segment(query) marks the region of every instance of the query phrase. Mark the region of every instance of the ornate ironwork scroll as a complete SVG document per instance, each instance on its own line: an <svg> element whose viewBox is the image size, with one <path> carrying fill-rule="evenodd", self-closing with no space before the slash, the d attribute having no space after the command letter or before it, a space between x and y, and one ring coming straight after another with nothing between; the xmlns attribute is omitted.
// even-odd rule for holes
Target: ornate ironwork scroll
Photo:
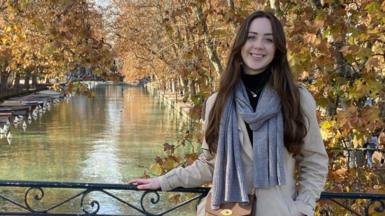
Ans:
<svg viewBox="0 0 385 216"><path fill-rule="evenodd" d="M159 205L161 198L159 190L138 190L135 185L112 184L79 183L63 182L41 182L19 181L0 181L0 206L8 206L10 210L5 210L0 207L0 215L101 215L114 215L112 214L100 213L103 203L90 195L93 193L99 193L107 197L109 201L113 200L128 208L135 212L135 215L139 215L158 216L163 215L182 207L196 200L203 198L208 192L210 188L202 188L191 189L177 188L171 192L190 193L198 194L197 195L183 202L176 204L168 203L168 206L162 206L161 210L156 211L152 208L147 208L144 206L154 206ZM46 190L63 189L73 193L69 196L62 194L65 198L61 198L62 200L44 207L43 200L51 200L47 195ZM18 201L19 197L14 197L15 193L5 195L2 190L5 188L18 189L25 188L22 202ZM120 197L110 191L130 192L128 194L137 193L142 193L140 200L128 201L127 195ZM60 211L63 206L71 204L71 202L73 207L75 202L74 212L69 213ZM149 204L145 203L149 199Z"/></svg>

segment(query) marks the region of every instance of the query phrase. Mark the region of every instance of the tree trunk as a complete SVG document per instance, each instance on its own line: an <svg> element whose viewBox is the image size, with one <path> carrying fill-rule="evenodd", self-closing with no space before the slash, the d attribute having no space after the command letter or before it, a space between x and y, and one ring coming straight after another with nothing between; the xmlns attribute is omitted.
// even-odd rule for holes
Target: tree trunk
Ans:
<svg viewBox="0 0 385 216"><path fill-rule="evenodd" d="M180 96L184 96L182 97L187 98L188 96L188 87L189 89L188 84L188 80L186 79L182 79L184 78L180 77L180 84L182 88L182 91L181 89L182 95Z"/></svg>
<svg viewBox="0 0 385 216"><path fill-rule="evenodd" d="M275 0L269 0L269 2L270 8L276 10L277 6L277 3L279 3Z"/></svg>
<svg viewBox="0 0 385 216"><path fill-rule="evenodd" d="M235 5L233 0L227 0L227 4L229 8L230 12L231 15L234 16L235 16ZM232 30L234 33L234 35L236 35L236 31L235 30L237 27L234 21L232 22L231 23Z"/></svg>
<svg viewBox="0 0 385 216"><path fill-rule="evenodd" d="M200 94L201 90L201 85L198 81L195 86L196 86L196 92L199 92Z"/></svg>
<svg viewBox="0 0 385 216"><path fill-rule="evenodd" d="M177 84L174 78L173 80L172 78L171 83L171 90L174 94L177 90Z"/></svg>
<svg viewBox="0 0 385 216"><path fill-rule="evenodd" d="M27 71L25 78L24 86L26 90L29 90L30 86L31 72L29 71Z"/></svg>
<svg viewBox="0 0 385 216"><path fill-rule="evenodd" d="M223 69L222 65L220 61L215 47L209 32L205 16L204 15L200 3L195 4L195 8L198 20L200 23L202 30L203 28L205 46L209 57L210 62L213 66L217 75L219 77Z"/></svg>
<svg viewBox="0 0 385 216"><path fill-rule="evenodd" d="M9 73L3 72L2 74L1 72L0 78L1 82L0 80L0 88L2 93L6 92L7 88L8 76L9 78Z"/></svg>
<svg viewBox="0 0 385 216"><path fill-rule="evenodd" d="M166 81L167 85L167 91L169 91L173 92L172 87L173 89L172 84L172 80L168 80Z"/></svg>
<svg viewBox="0 0 385 216"><path fill-rule="evenodd" d="M235 10L235 8L234 1L232 0L227 0L227 4L231 12L234 14Z"/></svg>
<svg viewBox="0 0 385 216"><path fill-rule="evenodd" d="M270 8L274 10L278 16L281 15L282 15L282 11L280 9L279 5L279 1L277 0L269 0Z"/></svg>
<svg viewBox="0 0 385 216"><path fill-rule="evenodd" d="M16 73L14 84L14 88L15 88L17 92L20 92L20 73Z"/></svg>
<svg viewBox="0 0 385 216"><path fill-rule="evenodd" d="M32 75L32 88L36 89L37 87L37 74L34 72Z"/></svg>
<svg viewBox="0 0 385 216"><path fill-rule="evenodd" d="M189 83L189 99L191 102L192 97L196 96L196 88L195 84L196 86L196 81L194 80L190 80Z"/></svg>
<svg viewBox="0 0 385 216"><path fill-rule="evenodd" d="M163 80L159 80L159 90L160 90L164 93L165 92L165 88L164 81Z"/></svg>

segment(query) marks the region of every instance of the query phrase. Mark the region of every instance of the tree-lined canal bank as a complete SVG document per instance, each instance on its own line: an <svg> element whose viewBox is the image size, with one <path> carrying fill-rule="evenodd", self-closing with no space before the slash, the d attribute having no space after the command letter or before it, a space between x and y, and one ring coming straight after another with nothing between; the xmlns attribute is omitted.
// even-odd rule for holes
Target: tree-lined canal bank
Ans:
<svg viewBox="0 0 385 216"><path fill-rule="evenodd" d="M0 140L2 146L0 166L0 178L4 180L62 181L68 182L121 183L125 183L133 177L142 176L145 170L153 163L155 156L162 153L163 148L162 144L166 142L173 143L177 140L179 134L186 130L187 125L158 99L149 95L145 89L129 87L124 85L101 84L95 87L96 96L91 98L84 96L73 96L70 100L54 105L50 111L31 123L25 132L20 128L13 129L12 143L8 144L6 140ZM113 205L108 208L115 208Z"/></svg>

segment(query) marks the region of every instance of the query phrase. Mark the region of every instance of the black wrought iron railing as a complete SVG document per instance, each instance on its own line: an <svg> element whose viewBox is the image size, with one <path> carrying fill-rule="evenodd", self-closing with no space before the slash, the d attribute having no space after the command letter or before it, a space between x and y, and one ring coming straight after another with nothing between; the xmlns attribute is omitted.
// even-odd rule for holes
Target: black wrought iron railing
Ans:
<svg viewBox="0 0 385 216"><path fill-rule="evenodd" d="M189 194L182 203L174 204L161 202L161 191L157 190L138 190L135 185L123 184L109 184L87 183L61 182L6 181L0 181L0 215L147 215L151 216L160 215L164 215L176 210L196 200L199 200L206 196L209 190L208 188L179 188L171 191L177 193L184 193ZM114 202L114 208L108 207L102 210L103 206L102 201L108 203ZM113 211L117 210L121 213L109 213L108 210ZM166 202L169 198L163 196Z"/></svg>
<svg viewBox="0 0 385 216"><path fill-rule="evenodd" d="M348 192L341 193L335 192L322 192L321 197L319 203L319 215L326 216L343 215L366 216L376 216L385 215L385 194L366 193Z"/></svg>
<svg viewBox="0 0 385 216"><path fill-rule="evenodd" d="M199 200L207 195L209 188L179 188L169 192L162 192L158 190L138 190L136 186L125 184L107 184L85 183L61 182L42 182L20 181L0 181L0 215L147 215L151 216L162 215L171 215L190 204L198 204ZM323 192L317 208L317 215L329 216L350 214L351 215L385 215L385 194L357 193L345 193ZM169 202L171 194L182 194L183 198L179 199L179 203ZM111 206L111 202L116 203Z"/></svg>

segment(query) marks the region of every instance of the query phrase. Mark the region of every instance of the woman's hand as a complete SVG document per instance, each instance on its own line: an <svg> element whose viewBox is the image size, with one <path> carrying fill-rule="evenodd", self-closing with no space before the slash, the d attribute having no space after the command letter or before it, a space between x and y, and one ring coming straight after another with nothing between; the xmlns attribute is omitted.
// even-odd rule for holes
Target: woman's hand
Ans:
<svg viewBox="0 0 385 216"><path fill-rule="evenodd" d="M131 184L136 185L138 189L149 189L153 190L160 189L160 181L155 178L150 178L146 179L134 179L129 181L128 183Z"/></svg>

